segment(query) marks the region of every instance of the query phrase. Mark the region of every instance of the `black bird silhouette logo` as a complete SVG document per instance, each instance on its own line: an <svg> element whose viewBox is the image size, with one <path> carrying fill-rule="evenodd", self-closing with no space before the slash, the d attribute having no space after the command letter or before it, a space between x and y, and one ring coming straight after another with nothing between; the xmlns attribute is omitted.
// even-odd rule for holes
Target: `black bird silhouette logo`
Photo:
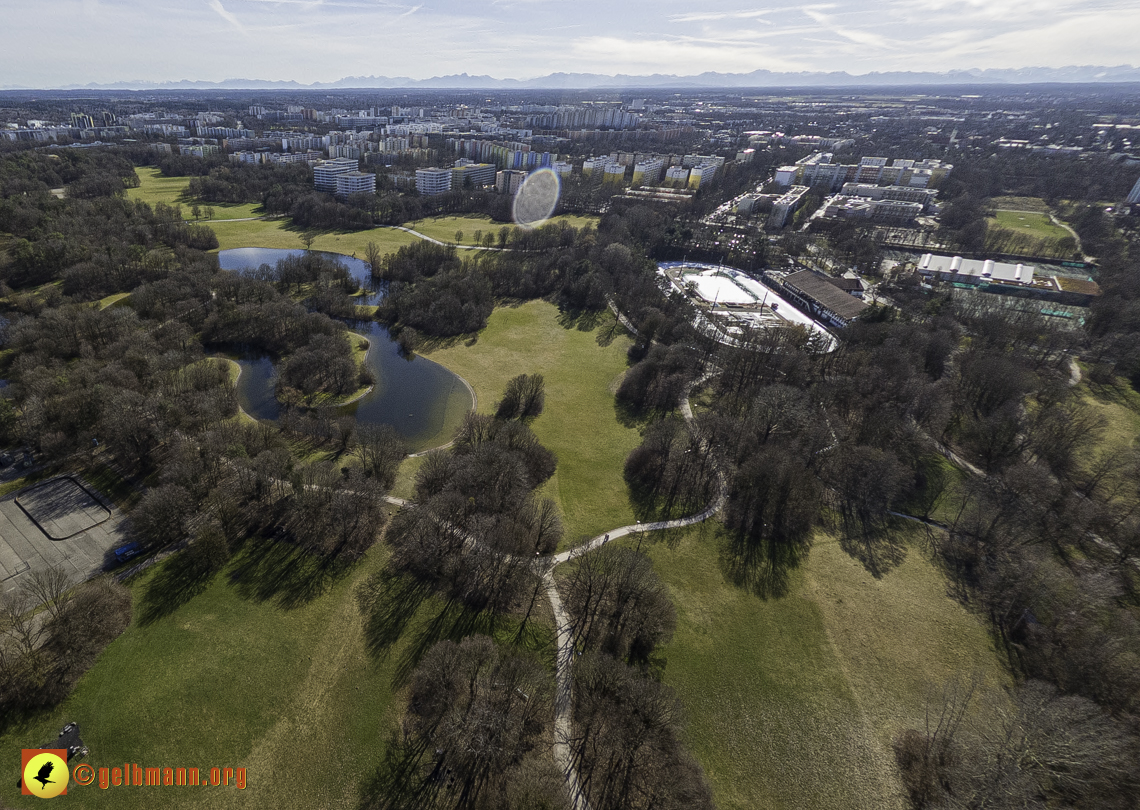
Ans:
<svg viewBox="0 0 1140 810"><path fill-rule="evenodd" d="M41 766L36 776L34 777L35 781L40 782L43 788L46 788L48 784L54 784L56 780L51 780L48 778L54 768L54 764L52 762L48 762Z"/></svg>

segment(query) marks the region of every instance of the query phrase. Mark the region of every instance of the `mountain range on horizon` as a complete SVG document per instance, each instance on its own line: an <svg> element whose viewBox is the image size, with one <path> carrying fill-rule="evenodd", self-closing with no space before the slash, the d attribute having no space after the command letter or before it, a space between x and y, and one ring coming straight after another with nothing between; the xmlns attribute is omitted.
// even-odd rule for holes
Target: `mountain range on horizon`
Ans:
<svg viewBox="0 0 1140 810"><path fill-rule="evenodd" d="M331 82L302 83L292 80L229 79L217 82L186 80L169 82L125 81L109 83L72 84L54 88L39 88L4 86L5 90L291 90L356 89L460 89L481 90L540 89L561 90L684 88L701 89L781 87L864 87L938 85L983 85L1058 83L1140 83L1140 68L1129 65L1107 66L1030 67L1014 69L974 69L939 72L919 71L898 71L851 74L844 71L777 72L760 70L744 73L705 72L686 76L667 74L637 75L557 72L531 79L498 79L485 75L454 74L423 79L380 76L350 76Z"/></svg>

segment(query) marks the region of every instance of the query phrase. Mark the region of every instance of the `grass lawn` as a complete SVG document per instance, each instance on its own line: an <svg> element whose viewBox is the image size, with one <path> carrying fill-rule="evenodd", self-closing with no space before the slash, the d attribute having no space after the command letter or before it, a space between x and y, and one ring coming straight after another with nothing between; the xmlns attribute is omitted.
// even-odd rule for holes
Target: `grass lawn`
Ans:
<svg viewBox="0 0 1140 810"><path fill-rule="evenodd" d="M1077 389L1084 402L1105 420L1105 430L1097 443L1082 449L1079 459L1086 469L1097 460L1109 454L1134 449L1140 438L1140 393L1135 390L1126 378L1117 377L1114 383L1105 385L1093 383L1086 376Z"/></svg>
<svg viewBox="0 0 1140 810"><path fill-rule="evenodd" d="M1059 239L1071 236L1068 231L1054 224L1046 213L1026 211L996 210L994 217L988 218L987 222L990 226L1035 238L1046 239Z"/></svg>
<svg viewBox="0 0 1140 810"><path fill-rule="evenodd" d="M877 581L841 549L835 539L821 532L805 563L790 572L785 595L763 598L732 583L721 566L727 540L719 524L707 523L678 533L666 541L644 546L670 590L679 618L673 641L663 649L665 682L675 689L686 708L688 744L709 775L720 810L755 808L788 809L906 808L889 745L894 733L907 726L921 727L928 683L940 686L947 679L980 671L992 684L1007 682L985 630L961 605L946 596L946 581L912 542L902 564Z"/></svg>
<svg viewBox="0 0 1140 810"><path fill-rule="evenodd" d="M635 522L622 472L626 456L641 441L637 428L625 426L618 420L613 391L626 366L626 351L631 341L623 334L607 339L613 320L608 312L599 317L597 324L587 326L563 325L558 308L544 301L533 301L517 306L496 308L474 345L459 344L424 353L464 378L476 389L480 412L492 413L509 379L521 373L542 373L545 381L545 411L531 424L540 441L558 456L558 469L540 492L559 503L566 529L565 544L572 544L612 528Z"/></svg>
<svg viewBox="0 0 1140 810"><path fill-rule="evenodd" d="M124 306L128 304L131 293L127 292L123 293L115 293L107 296L94 303L97 309L102 310L114 306Z"/></svg>
<svg viewBox="0 0 1140 810"><path fill-rule="evenodd" d="M149 790L140 788L69 787L68 805L80 808L335 808L356 809L359 789L381 759L384 745L402 707L397 696L403 680L420 653L436 639L488 628L461 622L432 598L409 605L407 623L384 655L373 657L353 592L356 584L381 567L387 551L377 545L357 567L318 596L290 610L282 601L313 563L283 547L253 542L227 569L171 613L147 620L147 593L160 582L167 597L178 592L177 556L150 569L133 584L136 622L105 651L63 705L0 737L6 751L48 742L66 721L79 721L93 767L113 767L124 762L155 766L247 767L248 785L244 792L230 787ZM14 778L0 783L0 806L29 809L38 806L38 798L18 796ZM550 643L550 632L539 628L530 643L539 650ZM516 629L508 623L497 632L505 639Z"/></svg>
<svg viewBox="0 0 1140 810"><path fill-rule="evenodd" d="M184 218L191 219L190 207L196 203L202 208L210 207L214 209L214 218L220 220L262 216L264 212L259 203L216 203L204 202L188 196L186 193L191 177L165 177L157 168L149 167L135 168L140 181L140 187L126 190L130 199L143 201L153 206L158 203L182 206Z"/></svg>
<svg viewBox="0 0 1140 810"><path fill-rule="evenodd" d="M302 230L293 226L290 219L212 222L208 225L217 235L220 250L245 247L296 249L305 248L301 238ZM404 245L419 241L417 237L399 230L383 228L351 232L326 232L318 234L312 245L312 249L351 255L355 254L357 258L364 259L368 242L375 242L383 253L392 253Z"/></svg>
<svg viewBox="0 0 1140 810"><path fill-rule="evenodd" d="M474 245L474 232L479 229L484 233L491 232L496 238L494 245L498 245L498 233L502 227L514 228L518 226L493 221L489 216L469 215L441 216L403 223L405 227L412 228L418 232L442 242L454 243L456 231L463 231L463 245ZM549 223L556 224L563 221L576 228L581 228L588 224L596 226L599 218L595 216L561 215L549 219Z"/></svg>
<svg viewBox="0 0 1140 810"><path fill-rule="evenodd" d="M280 807L353 806L356 781L323 779L321 772L355 773L372 762L389 718L391 672L368 661L351 587L380 557L375 555L354 575L305 607L286 612L271 601L245 598L221 576L176 612L143 627L137 624L145 592L170 562L152 568L134 587L137 623L111 645L62 706L3 739L8 749L45 743L65 721L79 721L95 768L125 762L189 767L244 766L249 770L246 791L220 787L193 793L166 787L160 800L147 790L71 786L67 802L77 807ZM0 797L14 807L33 807L34 798L15 795L14 781L0 785Z"/></svg>

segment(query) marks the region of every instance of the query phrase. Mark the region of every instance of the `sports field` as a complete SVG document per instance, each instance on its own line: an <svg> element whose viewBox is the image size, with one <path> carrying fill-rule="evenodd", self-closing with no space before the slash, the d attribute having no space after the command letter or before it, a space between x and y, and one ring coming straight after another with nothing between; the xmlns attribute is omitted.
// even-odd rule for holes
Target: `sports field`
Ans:
<svg viewBox="0 0 1140 810"><path fill-rule="evenodd" d="M662 650L665 682L675 688L686 709L688 744L709 775L720 810L755 808L810 810L906 807L889 745L894 733L907 726L921 727L928 686L977 672L994 684L1007 682L984 627L965 608L948 597L944 578L919 549L913 529L901 527L909 544L904 562L880 579L875 579L830 536L820 533L804 564L788 572L783 595L762 597L728 577L728 538L718 524L708 523L644 546L668 585L679 617L674 640Z"/></svg>

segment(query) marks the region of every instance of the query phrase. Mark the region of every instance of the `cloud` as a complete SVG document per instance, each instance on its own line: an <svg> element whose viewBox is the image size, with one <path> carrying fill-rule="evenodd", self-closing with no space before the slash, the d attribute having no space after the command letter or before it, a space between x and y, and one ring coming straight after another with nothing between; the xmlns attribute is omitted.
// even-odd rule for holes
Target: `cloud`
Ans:
<svg viewBox="0 0 1140 810"><path fill-rule="evenodd" d="M696 12L672 15L667 19L671 22L682 23L709 21L716 21L726 19L754 19L763 17L772 13L772 10L749 10L745 11L713 12ZM759 21L772 24L764 19Z"/></svg>
<svg viewBox="0 0 1140 810"><path fill-rule="evenodd" d="M227 22L245 36L246 31L242 24L235 15L227 11L219 0L209 0L209 7L213 10Z"/></svg>

